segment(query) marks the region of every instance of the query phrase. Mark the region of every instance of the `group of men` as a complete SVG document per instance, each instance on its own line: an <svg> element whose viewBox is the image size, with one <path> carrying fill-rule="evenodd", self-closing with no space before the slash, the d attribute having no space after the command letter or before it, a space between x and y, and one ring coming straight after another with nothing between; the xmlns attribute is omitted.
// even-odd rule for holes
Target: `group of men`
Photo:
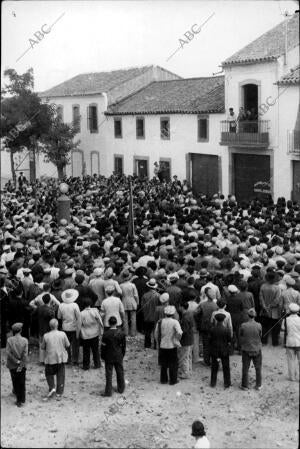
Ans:
<svg viewBox="0 0 300 449"><path fill-rule="evenodd" d="M106 385L103 395L112 395L112 374L115 367L119 393L125 390L123 359L126 349L126 336L135 337L138 332L144 335L144 347L158 350L161 383L177 384L179 378L190 378L194 365L200 362L211 369L210 387L216 386L219 362L222 362L225 389L231 387L230 356L236 350L242 357L242 378L240 388L249 389L248 370L252 360L256 370L256 388L261 389L262 345L267 344L270 334L273 346L279 346L282 330L282 343L287 349L288 375L290 380L297 380L297 362L300 358L300 210L298 204L280 198L276 204L258 199L238 204L234 196L215 195L211 198L201 195L195 196L186 181L182 182L174 175L172 182L131 178L134 209L134 237L128 237L129 203L130 195L128 177L113 175L109 178L94 176L67 179L71 204L71 222L56 219L57 181L49 179L31 184L22 180L16 187L10 182L2 194L0 243L1 347L7 348L7 365L11 374L18 407L24 403L28 342L39 341L39 360L44 366L49 389L45 401L55 396L60 399L64 389L66 362L78 366L80 345L83 349L82 369L89 369L91 351L95 370L101 366L101 358L105 361ZM13 335L6 339L11 330Z"/></svg>

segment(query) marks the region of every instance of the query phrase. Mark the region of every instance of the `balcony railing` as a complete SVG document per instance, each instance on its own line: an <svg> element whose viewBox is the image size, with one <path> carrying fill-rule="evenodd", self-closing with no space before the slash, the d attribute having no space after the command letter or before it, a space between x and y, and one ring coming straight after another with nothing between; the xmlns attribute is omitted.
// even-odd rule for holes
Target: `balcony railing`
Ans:
<svg viewBox="0 0 300 449"><path fill-rule="evenodd" d="M288 131L288 135L287 136L288 140L287 145L288 150L288 154L296 155L300 156L300 130L294 130L292 131Z"/></svg>
<svg viewBox="0 0 300 449"><path fill-rule="evenodd" d="M226 120L221 122L221 145L233 146L258 147L268 147L269 143L269 138L268 125L269 121L264 120L252 121L238 121L234 122Z"/></svg>

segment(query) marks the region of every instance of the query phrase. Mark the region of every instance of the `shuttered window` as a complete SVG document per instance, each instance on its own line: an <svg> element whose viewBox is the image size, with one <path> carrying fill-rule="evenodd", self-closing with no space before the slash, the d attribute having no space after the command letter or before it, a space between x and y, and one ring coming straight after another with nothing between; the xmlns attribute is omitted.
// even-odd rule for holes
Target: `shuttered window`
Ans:
<svg viewBox="0 0 300 449"><path fill-rule="evenodd" d="M209 123L208 116L199 116L198 119L198 141L208 141L209 139L209 132L208 134L209 127L208 129Z"/></svg>
<svg viewBox="0 0 300 449"><path fill-rule="evenodd" d="M145 137L144 119L143 117L140 117L136 119L136 135L137 139L144 139Z"/></svg>
<svg viewBox="0 0 300 449"><path fill-rule="evenodd" d="M162 117L160 120L160 131L161 139L165 140L169 140L170 138L170 119L167 117Z"/></svg>
<svg viewBox="0 0 300 449"><path fill-rule="evenodd" d="M98 132L98 120L97 105L89 105L87 108L87 126L91 133L95 133Z"/></svg>
<svg viewBox="0 0 300 449"><path fill-rule="evenodd" d="M79 134L80 130L80 107L77 105L73 105L72 110L72 117L73 127Z"/></svg>
<svg viewBox="0 0 300 449"><path fill-rule="evenodd" d="M122 119L120 118L114 118L114 137L117 138L122 138Z"/></svg>

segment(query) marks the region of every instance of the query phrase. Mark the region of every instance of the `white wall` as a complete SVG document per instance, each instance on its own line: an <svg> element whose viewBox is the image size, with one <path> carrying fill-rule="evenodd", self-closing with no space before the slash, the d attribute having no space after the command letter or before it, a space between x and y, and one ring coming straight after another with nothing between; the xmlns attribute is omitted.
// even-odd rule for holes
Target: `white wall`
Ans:
<svg viewBox="0 0 300 449"><path fill-rule="evenodd" d="M224 68L225 72L225 101L226 115L227 117L229 107L233 107L237 115L240 106L243 106L242 99L241 84L252 83L258 84L258 106L266 104L266 108L259 108L260 114L260 120L268 120L269 142L269 151L271 155L271 163L273 166L273 176L271 183L275 201L279 196L291 197L292 184L291 167L291 161L292 157L287 154L287 131L294 128L299 101L299 86L291 86L283 93L286 86L280 88L275 84L283 75L287 73L299 63L299 46L288 53L287 62L285 66L283 56L273 62L235 66ZM240 148L239 152L250 152L253 154L263 154L262 150L258 149L244 149Z"/></svg>
<svg viewBox="0 0 300 449"><path fill-rule="evenodd" d="M187 175L186 166L186 155L190 153L207 154L216 155L221 157L222 171L222 190L226 195L228 192L228 157L226 147L219 146L220 136L220 121L225 119L225 114L209 114L209 142L197 142L197 114L167 114L165 115L147 115L143 116L145 125L145 139L136 139L136 116L128 115L122 116L122 138L114 138L114 116L108 116L106 149L107 151L107 171L106 175L110 175L114 169L114 155L123 155L124 165L124 173L127 175L133 173L134 161L134 156L143 157L149 157L149 176L153 177L153 164L161 158L171 158L171 176L177 175L181 180L186 179ZM162 140L160 137L160 118L165 116L170 118L170 140Z"/></svg>

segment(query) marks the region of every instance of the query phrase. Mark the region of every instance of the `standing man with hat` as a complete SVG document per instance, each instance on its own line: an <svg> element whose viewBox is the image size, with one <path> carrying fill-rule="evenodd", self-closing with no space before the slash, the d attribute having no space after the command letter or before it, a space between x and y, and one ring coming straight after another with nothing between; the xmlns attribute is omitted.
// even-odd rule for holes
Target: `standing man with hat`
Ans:
<svg viewBox="0 0 300 449"><path fill-rule="evenodd" d="M49 389L49 393L45 399L50 399L56 392L57 399L59 400L64 391L65 379L65 364L68 359L68 351L70 344L65 332L61 331L58 331L58 319L52 318L49 323L50 331L44 334L41 347L45 352L45 374ZM55 389L54 376L56 376L56 387Z"/></svg>
<svg viewBox="0 0 300 449"><path fill-rule="evenodd" d="M155 314L156 308L159 304L159 298L160 296L157 290L158 285L153 277L146 284L149 290L143 296L141 300L141 309L143 313L144 321L145 338L144 343L144 348L151 348L151 342L152 338L151 337L154 330L155 324ZM155 348L155 341L154 346Z"/></svg>
<svg viewBox="0 0 300 449"><path fill-rule="evenodd" d="M218 324L216 326L210 329L209 336L209 350L211 358L211 376L210 387L216 387L218 368L219 370L219 358L222 362L222 364L224 383L224 388L228 388L231 386L230 369L229 357L230 351L231 335L230 330L223 325L223 322L226 316L222 313L218 313L214 316Z"/></svg>
<svg viewBox="0 0 300 449"><path fill-rule="evenodd" d="M174 319L174 317L176 310L175 306L170 305L165 308L165 317L157 323L155 330L155 338L157 342L159 350L159 356L158 360L161 367L160 380L161 384L169 383L171 385L177 384L178 380L177 381L178 366L177 347L181 347L179 341L183 333L180 325L178 321Z"/></svg>
<svg viewBox="0 0 300 449"><path fill-rule="evenodd" d="M277 280L276 273L270 270L265 277L265 281L262 285L260 290L261 320L262 325L263 329L263 334L262 343L267 345L268 339L268 334L271 330L272 340L272 346L278 346L279 342L279 337L281 326L280 320L281 316L282 307L281 294L281 289L276 283Z"/></svg>
<svg viewBox="0 0 300 449"><path fill-rule="evenodd" d="M125 335L128 335L130 327L130 336L134 337L136 334L136 315L137 307L139 303L139 298L137 289L135 285L131 282L130 277L130 272L127 270L125 270L122 275L122 279L123 281L120 285L122 292L122 301L124 306L125 314L124 327Z"/></svg>
<svg viewBox="0 0 300 449"><path fill-rule="evenodd" d="M299 381L299 375L300 353L300 318L299 314L300 308L298 304L294 303L289 303L289 310L290 314L285 318L284 322L284 326L285 344L287 357L288 369L288 376L289 380L294 381Z"/></svg>
<svg viewBox="0 0 300 449"><path fill-rule="evenodd" d="M286 275L285 277L285 281L287 288L287 289L282 292L281 300L282 302L283 309L285 313L290 313L289 306L292 302L293 303L300 305L300 295L299 291L295 290L294 287L296 283L295 280L290 275Z"/></svg>
<svg viewBox="0 0 300 449"><path fill-rule="evenodd" d="M23 327L23 323L13 323L12 328L13 336L8 338L6 347L7 359L7 366L10 371L13 387L13 391L16 396L16 404L19 408L25 403L26 397L26 388L25 384L26 378L26 367L28 355L28 340L20 335Z"/></svg>
<svg viewBox="0 0 300 449"><path fill-rule="evenodd" d="M239 333L241 347L242 353L242 383L240 388L243 390L249 390L248 377L248 373L250 365L252 360L255 368L256 374L256 389L260 391L262 380L261 376L262 362L262 344L261 340L262 338L262 328L261 324L255 321L256 313L255 309L251 307L248 311L249 320L241 325Z"/></svg>
<svg viewBox="0 0 300 449"><path fill-rule="evenodd" d="M125 318L125 313L123 304L120 298L114 295L115 291L115 287L114 284L108 284L105 288L105 292L107 296L103 301L101 305L101 313L103 320L104 328L107 329L109 328L109 319L111 316L115 316L117 320L117 327L121 327L123 325Z"/></svg>
<svg viewBox="0 0 300 449"><path fill-rule="evenodd" d="M68 289L62 292L62 302L59 306L57 314L57 318L62 320L62 329L66 334L70 344L68 348L68 352L69 358L68 363L72 363L74 365L78 365L79 349L79 336L81 324L81 318L79 306L75 302L79 295L78 291L74 289Z"/></svg>

